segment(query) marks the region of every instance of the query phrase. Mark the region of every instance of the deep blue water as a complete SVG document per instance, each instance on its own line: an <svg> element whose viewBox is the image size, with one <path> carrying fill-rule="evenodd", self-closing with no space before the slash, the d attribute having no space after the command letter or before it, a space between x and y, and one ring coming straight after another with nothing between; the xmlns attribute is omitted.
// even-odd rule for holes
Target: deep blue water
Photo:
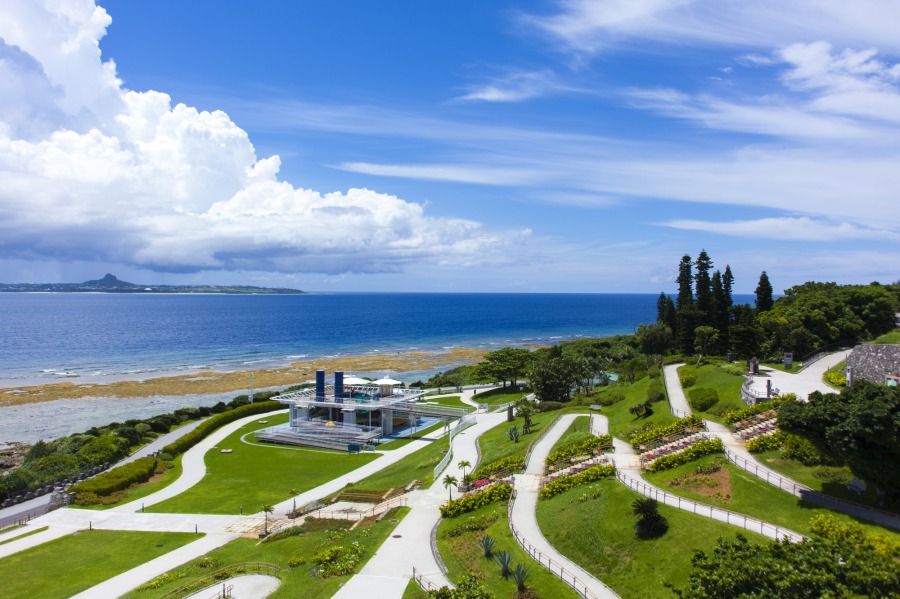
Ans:
<svg viewBox="0 0 900 599"><path fill-rule="evenodd" d="M581 336L604 336L633 332L639 323L655 321L655 294L334 294L287 296L235 295L5 294L0 294L0 386L67 375L92 376L116 376L200 368L247 369L324 356L428 350L455 347L493 348L534 343L549 343Z"/></svg>

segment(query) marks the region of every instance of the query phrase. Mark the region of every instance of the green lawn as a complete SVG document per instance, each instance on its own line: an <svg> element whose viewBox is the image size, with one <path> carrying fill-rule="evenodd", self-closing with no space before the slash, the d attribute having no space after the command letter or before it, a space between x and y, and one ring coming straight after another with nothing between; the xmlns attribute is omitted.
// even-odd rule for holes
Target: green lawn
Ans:
<svg viewBox="0 0 900 599"><path fill-rule="evenodd" d="M272 563L280 567L281 586L273 594L269 595L269 599L282 599L302 597L306 599L325 599L332 596L350 579L351 575L322 578L311 575L313 564L310 558L321 550L338 545L345 546L355 541L363 547L364 551L361 561L355 568L355 573L359 571L395 528L392 519L399 520L408 512L408 508L402 508L379 522L368 520L352 531L347 530L353 523L336 520L319 520L303 525L304 534L261 544L257 539L241 538L165 574L157 580L162 583L153 588L138 587L144 590L131 590L127 596L133 599L154 599L174 589L210 574L211 570L242 562L257 561ZM290 568L287 562L293 557L304 557L307 563ZM205 560L213 560L214 567L201 567ZM221 591L221 582L217 585Z"/></svg>
<svg viewBox="0 0 900 599"><path fill-rule="evenodd" d="M472 398L475 402L480 404L497 405L508 403L523 398L529 394L514 387L509 386L505 388L498 388L487 391L480 391Z"/></svg>
<svg viewBox="0 0 900 599"><path fill-rule="evenodd" d="M744 381L744 377L726 372L715 363L702 365L697 370L697 382L690 387L683 389L690 402L690 393L691 389L706 388L714 389L718 394L719 399L718 403L708 410L703 412L692 410L695 414L701 415L703 418L722 423L721 417L727 412L745 407L740 395L742 385Z"/></svg>
<svg viewBox="0 0 900 599"><path fill-rule="evenodd" d="M444 450L448 449L449 443L446 436L438 440L430 443L395 463L357 482L353 487L365 490L385 490L398 487L404 487L414 480L419 480L424 488L431 485L433 478L433 470L444 456Z"/></svg>
<svg viewBox="0 0 900 599"><path fill-rule="evenodd" d="M878 344L900 344L900 329L896 329L885 334L880 336L873 341L873 343Z"/></svg>
<svg viewBox="0 0 900 599"><path fill-rule="evenodd" d="M551 449L551 452L566 445L573 444L593 437L590 431L590 418L588 414L574 419L562 436Z"/></svg>
<svg viewBox="0 0 900 599"><path fill-rule="evenodd" d="M711 455L669 470L644 475L647 481L673 494L749 516L806 535L810 534L809 519L820 514L830 514L842 522L860 522L869 532L887 535L900 542L900 534L879 526L856 520L850 517L802 500L763 481L728 462L724 462L722 468L729 472L730 490L709 486L710 493L720 492L721 496L715 497L699 493L684 486L673 486L668 483L681 475L693 473L698 466L712 463L719 456Z"/></svg>
<svg viewBox="0 0 900 599"><path fill-rule="evenodd" d="M44 526L39 528L26 532L22 534L5 539L0 541L0 545L1 545L22 539L26 537L46 531L50 526Z"/></svg>
<svg viewBox="0 0 900 599"><path fill-rule="evenodd" d="M182 494L148 508L152 512L228 514L239 514L242 505L246 514L256 512L261 504L274 504L288 499L288 489L295 488L302 492L314 488L380 457L373 453L352 454L278 445L254 444L252 431L286 421L287 414L261 416L268 424L251 423L234 432L207 453L205 457L207 472L202 481ZM223 454L219 449L232 448L233 453ZM246 434L248 443L240 440Z"/></svg>
<svg viewBox="0 0 900 599"><path fill-rule="evenodd" d="M485 533L496 540L495 553L502 550L509 551L513 559L513 569L518 562L525 565L532 571L525 585L540 598L575 598L579 596L570 587L530 558L514 539L507 523L507 509L504 503L489 505L458 518L442 519L438 527L438 549L449 571L448 578L456 584L469 572L474 572L498 598L513 597L516 592L516 584L512 578L505 580L499 576L500 568L494 559L485 558L477 542ZM447 531L467 521L477 521L493 513L497 519L485 531L474 531L451 537L447 535Z"/></svg>
<svg viewBox="0 0 900 599"><path fill-rule="evenodd" d="M428 597L427 593L419 587L419 586L415 581L411 579L408 584L401 599L427 599Z"/></svg>
<svg viewBox="0 0 900 599"><path fill-rule="evenodd" d="M135 484L126 491L126 498L119 502L110 504L83 506L73 504L68 507L76 509L96 510L98 511L113 508L150 495L166 487L180 477L182 473L182 455L177 456L173 461L173 467L165 471L163 474L155 476L145 483Z"/></svg>
<svg viewBox="0 0 900 599"><path fill-rule="evenodd" d="M521 435L517 444L508 438L507 431L514 425L518 426L518 430L521 434L524 420L520 418L516 418L514 423L505 422L485 432L478 440L481 453L481 460L479 465L484 465L499 459L516 455L524 456L531 442L543 432L543 428L556 419L564 411L553 411L549 412L537 413L532 416L531 434Z"/></svg>
<svg viewBox="0 0 900 599"><path fill-rule="evenodd" d="M427 396L421 401L418 403L438 404L453 407L466 409L470 411L474 409L472 406L461 401L460 395L452 395L436 397L432 396Z"/></svg>
<svg viewBox="0 0 900 599"><path fill-rule="evenodd" d="M38 599L64 599L200 538L200 536L189 533L169 533L91 530L84 530L0 559L0 576L3 597Z"/></svg>
<svg viewBox="0 0 900 599"><path fill-rule="evenodd" d="M442 430L446 425L442 422L436 424L418 431L410 435L389 441L385 443L378 445L378 450L393 450L404 446L416 439L423 439L431 436L431 433L443 431Z"/></svg>
<svg viewBox="0 0 900 599"><path fill-rule="evenodd" d="M629 409L638 404L642 404L646 401L649 378L645 377L632 384L623 381L601 388L593 403L599 404L600 397L612 394L624 395L625 399L613 405L602 407L601 413L608 418L610 435L623 439L628 440L632 432L647 425L657 426L665 424L675 420L666 402L658 402L653 404L653 411L651 415L644 417L637 417L630 413Z"/></svg>
<svg viewBox="0 0 900 599"><path fill-rule="evenodd" d="M872 485L868 486L865 494L861 496L846 488L846 483L824 481L819 475L828 471L828 469L822 470L817 466L806 466L795 460L783 458L781 449L754 454L754 457L769 468L803 484L813 489L834 497L878 508L877 501L877 495ZM853 477L848 468L843 467L848 482Z"/></svg>
<svg viewBox="0 0 900 599"><path fill-rule="evenodd" d="M631 514L631 503L642 496L632 491L613 478L584 487L579 487L550 499L538 500L537 518L543 534L557 549L615 590L624 599L664 598L676 596L663 585L669 583L679 586L686 584L691 568L691 558L695 550L712 551L719 536L733 539L740 530L729 525L663 505L658 510L669 522L668 532L658 539L639 540L632 528L635 519ZM761 541L762 537L746 531L748 539ZM599 498L590 498L599 492Z"/></svg>

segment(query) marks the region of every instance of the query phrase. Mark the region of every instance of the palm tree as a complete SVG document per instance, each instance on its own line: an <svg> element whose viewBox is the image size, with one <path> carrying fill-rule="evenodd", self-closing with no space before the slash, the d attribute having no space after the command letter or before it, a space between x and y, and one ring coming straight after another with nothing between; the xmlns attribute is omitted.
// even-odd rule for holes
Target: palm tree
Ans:
<svg viewBox="0 0 900 599"><path fill-rule="evenodd" d="M458 467L462 469L463 471L463 479L465 479L466 474L465 470L471 467L471 463L467 460L463 460L458 463Z"/></svg>
<svg viewBox="0 0 900 599"><path fill-rule="evenodd" d="M450 499L452 501L452 486L458 484L458 479L455 477L448 474L444 477L442 482L445 487L449 489Z"/></svg>
<svg viewBox="0 0 900 599"><path fill-rule="evenodd" d="M293 497L293 504L292 513L296 515L296 496L300 494L300 490L292 487L288 492L289 496Z"/></svg>
<svg viewBox="0 0 900 599"><path fill-rule="evenodd" d="M634 524L633 528L640 538L652 538L660 536L666 532L668 528L668 523L664 516L658 512L658 503L655 499L649 498L638 498L632 504L632 515L638 517L638 521Z"/></svg>
<svg viewBox="0 0 900 599"><path fill-rule="evenodd" d="M265 517L264 528L264 533L268 535L267 524L268 513L269 514L274 512L274 507L269 504L264 504L260 506L259 512L263 512Z"/></svg>

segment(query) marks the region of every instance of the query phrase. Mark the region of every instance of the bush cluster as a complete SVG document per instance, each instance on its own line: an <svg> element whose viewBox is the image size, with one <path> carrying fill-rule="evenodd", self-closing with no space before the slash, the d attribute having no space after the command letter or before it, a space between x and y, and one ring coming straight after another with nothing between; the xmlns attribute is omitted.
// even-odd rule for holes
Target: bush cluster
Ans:
<svg viewBox="0 0 900 599"><path fill-rule="evenodd" d="M842 372L834 370L829 370L825 372L823 379L828 383L836 387L845 387L847 383L847 376Z"/></svg>
<svg viewBox="0 0 900 599"><path fill-rule="evenodd" d="M463 523L448 529L442 536L449 538L457 537L470 532L478 532L486 530L500 518L498 512L492 512L480 518L476 518L472 515Z"/></svg>
<svg viewBox="0 0 900 599"><path fill-rule="evenodd" d="M663 382L661 378L657 377L658 378L651 378L648 385L647 392L647 401L654 403L667 400L667 398Z"/></svg>
<svg viewBox="0 0 900 599"><path fill-rule="evenodd" d="M269 412L283 408L281 403L273 400L244 405L227 412L217 414L202 423L191 432L163 448L161 451L174 455L183 453L198 443L216 429L226 424L247 416Z"/></svg>
<svg viewBox="0 0 900 599"><path fill-rule="evenodd" d="M499 483L491 486L484 490L455 500L451 500L439 507L442 518L454 518L466 513L470 512L495 502L508 500L511 495L512 487L509 483Z"/></svg>
<svg viewBox="0 0 900 599"><path fill-rule="evenodd" d="M655 426L639 432L632 436L631 441L632 445L637 449L640 444L666 435L681 432L684 428L695 427L703 424L702 418L696 415L692 415L687 417L675 420L675 421L666 425L659 426Z"/></svg>
<svg viewBox="0 0 900 599"><path fill-rule="evenodd" d="M678 369L679 380L683 388L687 388L692 386L696 383L697 377L697 371L692 367L688 366L684 366Z"/></svg>
<svg viewBox="0 0 900 599"><path fill-rule="evenodd" d="M336 576L342 576L351 574L360 561L363 554L363 549L356 540L348 545L344 546L334 546L323 550L313 556L312 560L316 567L316 571L318 576L325 578Z"/></svg>
<svg viewBox="0 0 900 599"><path fill-rule="evenodd" d="M782 446L783 448L782 456L785 458L795 460L806 466L831 465L835 463L824 455L809 441L799 436L787 433L785 433Z"/></svg>
<svg viewBox="0 0 900 599"><path fill-rule="evenodd" d="M553 497L578 486L592 483L610 476L614 476L616 471L615 466L611 465L597 465L575 475L565 476L560 477L546 484L540 492L539 497L545 499Z"/></svg>
<svg viewBox="0 0 900 599"><path fill-rule="evenodd" d="M719 437L698 442L692 445L688 448L680 453L661 456L653 461L647 469L651 472L656 472L673 468L678 466L711 454L718 453L723 451L723 442Z"/></svg>
<svg viewBox="0 0 900 599"><path fill-rule="evenodd" d="M719 402L718 392L714 389L710 388L693 388L688 393L688 397L690 405L693 410L703 412L708 410Z"/></svg>
<svg viewBox="0 0 900 599"><path fill-rule="evenodd" d="M127 464L120 466L74 485L70 488L70 492L75 493L75 502L81 505L88 505L85 501L97 503L96 497L108 496L118 491L123 491L133 484L144 482L153 476L156 471L158 460L154 457L144 457Z"/></svg>
<svg viewBox="0 0 900 599"><path fill-rule="evenodd" d="M479 468L472 473L472 478L475 480L488 477L498 472L513 470L522 470L525 466L524 456L511 456L502 458L489 463Z"/></svg>
<svg viewBox="0 0 900 599"><path fill-rule="evenodd" d="M749 440L746 443L747 450L751 453L760 453L775 449L780 449L783 445L786 433L779 431L774 434L759 436Z"/></svg>
<svg viewBox="0 0 900 599"><path fill-rule="evenodd" d="M559 410L563 408L563 403L556 401L542 401L537 404L537 408L538 412L546 412Z"/></svg>
<svg viewBox="0 0 900 599"><path fill-rule="evenodd" d="M726 425L745 420L753 416L776 408L781 404L788 400L794 399L796 395L785 395L774 398L768 401L762 402L736 410L730 411L724 415L723 420Z"/></svg>
<svg viewBox="0 0 900 599"><path fill-rule="evenodd" d="M626 399L624 395L619 393L610 393L604 395L600 397L599 402L600 406L610 406L625 400Z"/></svg>
<svg viewBox="0 0 900 599"><path fill-rule="evenodd" d="M544 461L547 466L579 455L583 455L590 452L594 449L608 448L612 446L612 439L611 435L602 435L598 436L593 436L582 440L567 444L551 452Z"/></svg>

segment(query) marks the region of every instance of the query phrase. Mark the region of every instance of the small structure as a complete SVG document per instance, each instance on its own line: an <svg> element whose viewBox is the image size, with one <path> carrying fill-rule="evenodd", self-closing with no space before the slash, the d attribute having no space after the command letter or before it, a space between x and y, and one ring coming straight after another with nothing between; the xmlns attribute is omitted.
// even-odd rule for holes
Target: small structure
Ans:
<svg viewBox="0 0 900 599"><path fill-rule="evenodd" d="M376 439L393 436L402 429L412 429L441 420L449 421L460 418L467 413L465 409L420 402L425 392L419 389L397 388L402 382L387 378L372 381L351 377L345 379L342 371L335 371L333 384L326 384L324 369L316 371L315 387L279 396L276 399L290 408L289 424L264 429L256 433L256 440L321 447L351 451L372 444ZM422 421L422 416L431 418L427 423Z"/></svg>
<svg viewBox="0 0 900 599"><path fill-rule="evenodd" d="M856 346L849 355L847 360L848 384L852 385L853 380L863 379L876 384L889 384L893 381L897 381L900 376L900 345L878 344L866 344Z"/></svg>

